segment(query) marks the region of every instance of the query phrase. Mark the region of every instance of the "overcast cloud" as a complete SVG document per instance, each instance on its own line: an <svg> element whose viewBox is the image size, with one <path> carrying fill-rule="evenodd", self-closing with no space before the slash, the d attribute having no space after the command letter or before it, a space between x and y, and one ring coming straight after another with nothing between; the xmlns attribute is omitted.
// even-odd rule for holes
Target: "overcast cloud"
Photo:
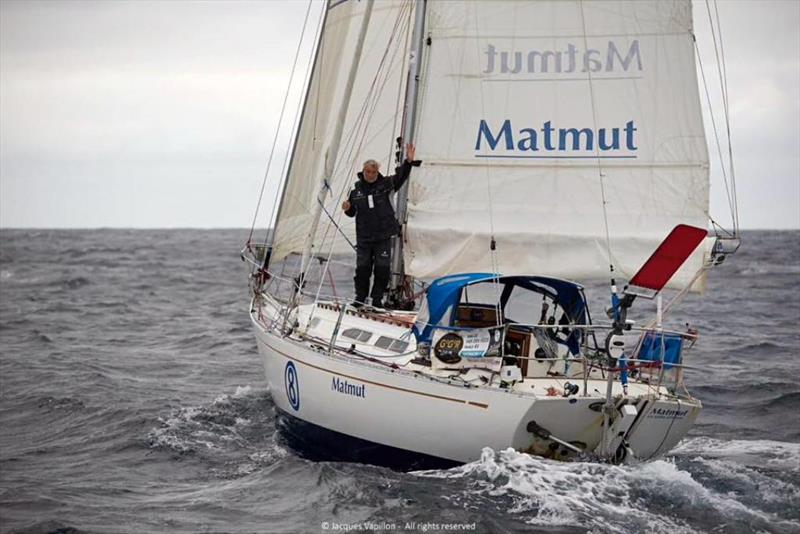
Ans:
<svg viewBox="0 0 800 534"><path fill-rule="evenodd" d="M249 227L307 5L305 1L214 2L156 1L60 2L1 1L0 6L0 227ZM800 228L800 3L795 1L758 2L730 1L719 2L728 71L733 140L741 221L744 228ZM696 26L708 77L716 73L704 2L695 3ZM712 149L712 211L727 222L727 210L718 161ZM315 27L322 5L314 1L310 24ZM280 142L276 162L284 160L286 140ZM293 111L300 94L296 87L289 108ZM276 164L270 184L276 184L281 166ZM300 61L304 67L311 48L305 46Z"/></svg>

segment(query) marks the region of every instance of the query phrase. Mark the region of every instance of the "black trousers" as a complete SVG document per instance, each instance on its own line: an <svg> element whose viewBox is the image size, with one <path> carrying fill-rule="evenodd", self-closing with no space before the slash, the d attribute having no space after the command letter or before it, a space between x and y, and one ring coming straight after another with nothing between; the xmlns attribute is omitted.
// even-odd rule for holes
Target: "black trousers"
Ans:
<svg viewBox="0 0 800 534"><path fill-rule="evenodd" d="M360 302L365 301L370 289L370 279L374 271L374 280L371 294L373 305L381 300L389 282L391 266L391 238L383 240L366 242L357 241L356 249L357 255L355 275L354 279L355 285L356 300Z"/></svg>

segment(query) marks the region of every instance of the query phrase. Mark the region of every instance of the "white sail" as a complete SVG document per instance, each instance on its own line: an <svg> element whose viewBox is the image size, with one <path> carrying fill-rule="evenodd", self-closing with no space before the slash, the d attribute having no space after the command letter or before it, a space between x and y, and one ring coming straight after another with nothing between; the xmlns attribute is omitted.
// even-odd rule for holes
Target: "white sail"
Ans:
<svg viewBox="0 0 800 534"><path fill-rule="evenodd" d="M610 238L611 263L624 276L631 276L677 223L707 227L709 173L694 57L690 1L492 1L428 2L425 30L431 41L425 52L416 139L419 157L426 163L411 176L405 251L406 272L422 279L463 271L498 271L505 274L533 273L573 278L607 276L609 263L605 216ZM672 280L673 284L685 283L701 265L704 253L699 249ZM496 263L489 252L492 236L496 239ZM601 174L607 203L604 216Z"/></svg>
<svg viewBox="0 0 800 534"><path fill-rule="evenodd" d="M363 160L374 159L382 162L382 172L392 172L394 157L394 140L399 130L402 111L402 89L407 69L407 35L410 31L412 3L400 0L360 2L353 0L329 0L320 46L315 63L277 221L274 260L302 251L313 220L313 215L322 178L327 179L330 186L325 202L325 209L342 227L343 232L354 242L354 226L352 220L342 216L340 206L354 182ZM334 253L352 250L346 240L335 232L328 216L323 213L314 243L313 254L327 254L333 248ZM368 23L359 61L354 65L358 38L367 19ZM350 74L354 73L352 88L348 99L347 87Z"/></svg>

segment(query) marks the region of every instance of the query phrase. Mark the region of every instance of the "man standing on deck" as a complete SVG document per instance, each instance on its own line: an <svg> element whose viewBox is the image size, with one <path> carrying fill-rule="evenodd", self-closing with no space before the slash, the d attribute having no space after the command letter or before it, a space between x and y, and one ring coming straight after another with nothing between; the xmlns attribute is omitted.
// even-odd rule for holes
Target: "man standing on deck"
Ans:
<svg viewBox="0 0 800 534"><path fill-rule="evenodd" d="M406 148L406 158L393 176L384 176L379 173L379 163L374 160L367 160L358 174L359 179L349 194L348 200L343 202L342 208L347 216L356 218L356 245L357 257L354 281L356 296L354 306L360 307L365 301L370 289L370 279L374 271L374 280L371 293L373 307L383 307L382 299L390 278L391 258L391 238L399 233L400 229L391 201L391 195L400 189L410 175L412 166L419 166L421 162L414 160L415 148L413 144L408 144Z"/></svg>

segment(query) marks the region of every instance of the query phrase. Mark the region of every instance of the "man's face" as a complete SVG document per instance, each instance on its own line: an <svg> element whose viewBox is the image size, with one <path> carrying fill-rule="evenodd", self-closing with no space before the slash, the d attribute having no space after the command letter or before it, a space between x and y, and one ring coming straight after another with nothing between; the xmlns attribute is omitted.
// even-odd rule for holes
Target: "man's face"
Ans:
<svg viewBox="0 0 800 534"><path fill-rule="evenodd" d="M366 165L363 169L363 175L366 182L371 183L376 182L378 175L378 167L374 165Z"/></svg>

